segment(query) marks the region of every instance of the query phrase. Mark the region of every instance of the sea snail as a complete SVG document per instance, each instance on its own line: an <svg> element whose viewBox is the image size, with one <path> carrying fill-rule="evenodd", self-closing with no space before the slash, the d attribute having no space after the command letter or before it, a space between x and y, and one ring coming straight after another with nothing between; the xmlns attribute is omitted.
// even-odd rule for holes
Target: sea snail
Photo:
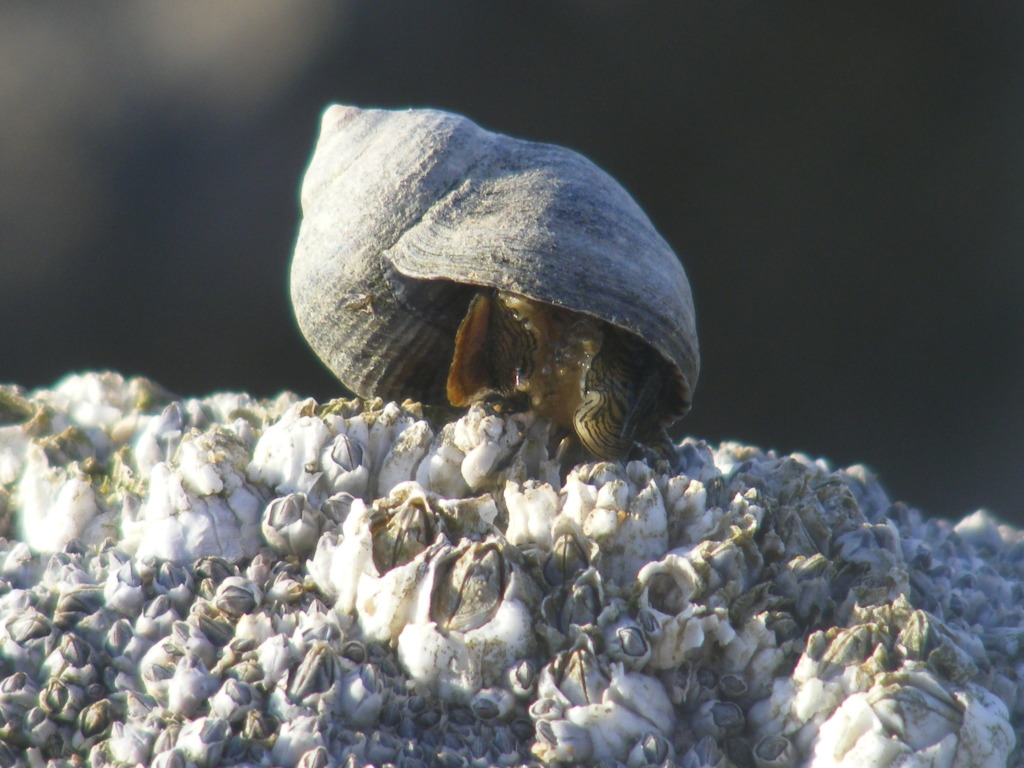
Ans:
<svg viewBox="0 0 1024 768"><path fill-rule="evenodd" d="M513 409L530 408L575 433L586 448L602 459L626 457L636 443L653 444L664 439L664 427L688 412L700 364L689 281L677 257L624 188L584 157L563 147L529 142L486 131L462 116L435 110L369 110L334 105L323 114L320 136L300 191L303 215L291 269L291 298L299 327L318 356L355 394L463 406L479 400Z"/></svg>

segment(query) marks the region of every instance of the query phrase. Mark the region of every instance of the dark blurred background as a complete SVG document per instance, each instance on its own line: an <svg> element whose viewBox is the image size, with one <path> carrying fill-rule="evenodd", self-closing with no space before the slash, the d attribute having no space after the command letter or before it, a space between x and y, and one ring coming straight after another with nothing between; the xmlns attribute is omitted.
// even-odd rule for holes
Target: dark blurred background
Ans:
<svg viewBox="0 0 1024 768"><path fill-rule="evenodd" d="M704 369L684 432L712 440L733 439L827 458L836 465L864 462L879 473L891 495L935 515L958 517L981 506L1008 520L1024 521L1018 491L1024 472L1024 6L1013 3L633 3L617 0L514 2L208 2L64 4L9 0L0 5L0 382L47 387L70 371L105 368L151 377L181 395L232 389L270 396L283 388L325 399L340 391L293 326L287 299L287 265L299 217L297 189L327 102L374 106L434 106L461 112L494 131L567 145L590 156L631 191L684 261L696 300Z"/></svg>

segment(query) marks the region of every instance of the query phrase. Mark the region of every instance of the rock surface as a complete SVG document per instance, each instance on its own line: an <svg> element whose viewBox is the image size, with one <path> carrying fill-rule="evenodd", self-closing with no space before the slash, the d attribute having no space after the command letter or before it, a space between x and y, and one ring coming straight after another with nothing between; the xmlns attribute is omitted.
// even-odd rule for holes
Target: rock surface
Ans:
<svg viewBox="0 0 1024 768"><path fill-rule="evenodd" d="M1024 761L1014 733L1024 728L1024 535L977 511L954 526L891 502L869 472L737 445L682 441L672 472L666 463L558 465L547 424L528 415L499 416L477 408L451 424L432 421L416 403L304 400L289 394L261 401L240 393L179 400L147 380L93 373L68 377L51 390L0 389L0 765L270 766L587 764L639 766L1020 766Z"/></svg>

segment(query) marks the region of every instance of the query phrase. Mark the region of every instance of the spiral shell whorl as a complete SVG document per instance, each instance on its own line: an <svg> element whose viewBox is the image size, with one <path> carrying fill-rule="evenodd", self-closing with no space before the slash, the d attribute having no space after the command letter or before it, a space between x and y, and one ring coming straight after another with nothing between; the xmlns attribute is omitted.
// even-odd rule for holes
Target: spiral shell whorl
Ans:
<svg viewBox="0 0 1024 768"><path fill-rule="evenodd" d="M446 370L435 365L437 359L450 359L458 317L445 321L451 295L438 295L434 302L416 301L426 307L421 314L402 305L412 299L404 281L382 257L427 209L443 188L448 164L429 161L429 148L408 145L417 136L422 144L440 132L443 123L455 124L454 116L433 113L441 119L420 131L401 132L385 129L389 113L336 106L325 111L316 153L302 185L303 217L291 273L292 301L301 330L327 366L358 394L406 395L436 402L443 397ZM416 152L423 158L418 169L380 161L380 157ZM425 379L418 389L396 362L404 360ZM435 286L440 294L457 292L457 286Z"/></svg>

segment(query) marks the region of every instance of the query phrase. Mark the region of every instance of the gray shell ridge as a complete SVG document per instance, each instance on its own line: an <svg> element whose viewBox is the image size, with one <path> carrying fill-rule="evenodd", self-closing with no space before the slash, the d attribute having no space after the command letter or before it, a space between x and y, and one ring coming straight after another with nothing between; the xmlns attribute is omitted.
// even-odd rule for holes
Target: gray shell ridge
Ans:
<svg viewBox="0 0 1024 768"><path fill-rule="evenodd" d="M520 140L484 130L466 118L438 110L366 110L335 105L325 111L317 145L302 185L303 216L291 269L292 302L299 326L316 353L344 384L361 396L412 397L428 402L445 402L445 383L456 332L476 286L495 288L596 317L637 335L659 351L677 371L682 396L689 403L700 367L692 295L681 263L629 194L611 177L581 155L559 146Z"/></svg>

